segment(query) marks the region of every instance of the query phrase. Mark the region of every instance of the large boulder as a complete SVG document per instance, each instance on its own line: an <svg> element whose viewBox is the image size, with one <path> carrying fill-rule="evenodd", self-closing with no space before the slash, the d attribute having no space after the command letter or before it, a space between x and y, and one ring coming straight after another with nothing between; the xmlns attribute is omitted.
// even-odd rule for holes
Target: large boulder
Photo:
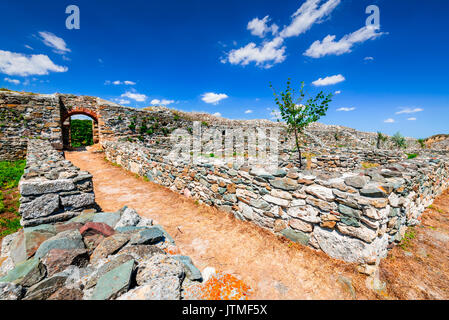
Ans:
<svg viewBox="0 0 449 320"><path fill-rule="evenodd" d="M118 233L103 239L100 244L96 247L91 256L91 261L94 263L100 259L106 258L110 255L114 254L117 252L125 245L130 241L131 234L122 233Z"/></svg>
<svg viewBox="0 0 449 320"><path fill-rule="evenodd" d="M129 289L132 279L132 274L134 270L135 260L129 260L123 264L113 269L105 274L99 279L95 288L92 295L90 296L90 300L105 300L114 299L124 293Z"/></svg>
<svg viewBox="0 0 449 320"><path fill-rule="evenodd" d="M95 234L100 234L106 237L108 237L114 234L115 233L114 229L107 224L103 223L95 222L87 222L83 227L79 229L79 233L80 232L82 236L87 236Z"/></svg>
<svg viewBox="0 0 449 320"><path fill-rule="evenodd" d="M134 209L126 207L122 210L121 218L117 223L114 228L116 229L122 227L133 226L137 226L141 219L137 212Z"/></svg>
<svg viewBox="0 0 449 320"><path fill-rule="evenodd" d="M145 228L135 233L131 236L130 243L133 244L137 245L148 244L155 244L159 242L164 241L165 238L163 233L159 228L153 227L151 228Z"/></svg>
<svg viewBox="0 0 449 320"><path fill-rule="evenodd" d="M38 258L33 258L19 264L13 269L4 277L0 278L0 282L8 282L20 285L24 287L30 287L42 280L46 275L46 271L45 267Z"/></svg>
<svg viewBox="0 0 449 320"><path fill-rule="evenodd" d="M45 265L49 276L51 276L64 270L70 265L74 265L78 267L86 267L89 263L89 257L88 253L86 249L69 249L71 250L63 249L51 249L45 256L42 261Z"/></svg>
<svg viewBox="0 0 449 320"><path fill-rule="evenodd" d="M78 230L69 230L60 233L42 243L38 250L36 252L35 257L39 258L43 258L50 250L55 249L63 249L67 250L76 249L83 249L85 248L81 234Z"/></svg>
<svg viewBox="0 0 449 320"><path fill-rule="evenodd" d="M21 286L13 283L0 283L0 301L3 300L19 300L22 298L24 290Z"/></svg>
<svg viewBox="0 0 449 320"><path fill-rule="evenodd" d="M157 254L140 264L137 272L136 281L138 285L145 285L149 280L160 278L172 276L177 277L181 281L183 280L185 275L184 268L183 264L177 260L174 259L169 256L160 254Z"/></svg>
<svg viewBox="0 0 449 320"><path fill-rule="evenodd" d="M181 288L179 278L175 276L166 276L168 277L157 278L149 280L145 285L136 288L128 292L117 299L118 300L179 300L181 297Z"/></svg>

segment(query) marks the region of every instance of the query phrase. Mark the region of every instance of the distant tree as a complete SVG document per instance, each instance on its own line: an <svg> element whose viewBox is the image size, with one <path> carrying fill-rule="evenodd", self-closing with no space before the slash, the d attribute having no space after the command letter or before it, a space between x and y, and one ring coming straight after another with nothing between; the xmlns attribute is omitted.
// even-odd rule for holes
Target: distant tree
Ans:
<svg viewBox="0 0 449 320"><path fill-rule="evenodd" d="M300 135L309 124L318 121L321 117L326 115L330 101L331 103L332 94L325 95L322 91L315 96L305 100L306 94L304 90L304 82L301 82L301 86L298 93L294 88L291 87L291 81L290 77L287 81L287 89L278 95L270 82L270 87L273 91L276 105L279 107L280 114L280 118L286 122L289 133L294 133L295 138L296 148L299 154L299 167L302 168L302 158L300 146ZM299 93L298 97L295 95Z"/></svg>
<svg viewBox="0 0 449 320"><path fill-rule="evenodd" d="M377 132L377 149L380 149L381 147L382 142L386 142L388 138L387 136L382 134L381 132Z"/></svg>
<svg viewBox="0 0 449 320"><path fill-rule="evenodd" d="M406 149L407 147L406 141L404 137L399 133L401 132L398 132L391 138L394 144L399 148L401 148Z"/></svg>
<svg viewBox="0 0 449 320"><path fill-rule="evenodd" d="M93 121L89 120L74 119L70 121L71 129L70 127L71 141L71 147L77 148L83 146L88 146L93 144L93 139L92 122Z"/></svg>
<svg viewBox="0 0 449 320"><path fill-rule="evenodd" d="M423 138L417 140L417 141L420 145L422 149L425 149L426 148L425 139L421 139Z"/></svg>

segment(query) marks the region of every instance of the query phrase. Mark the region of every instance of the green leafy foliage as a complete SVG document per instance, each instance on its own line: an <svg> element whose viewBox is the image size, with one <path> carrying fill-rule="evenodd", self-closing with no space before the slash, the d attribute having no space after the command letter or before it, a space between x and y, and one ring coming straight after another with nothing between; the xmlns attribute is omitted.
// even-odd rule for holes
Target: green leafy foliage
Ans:
<svg viewBox="0 0 449 320"><path fill-rule="evenodd" d="M304 129L311 123L318 121L321 117L325 116L330 102L333 95L331 93L326 95L321 91L314 97L306 98L306 94L304 88L304 82L301 82L301 86L298 93L294 88L291 87L291 80L290 77L287 81L287 88L278 95L270 82L270 87L273 91L276 105L279 107L280 115L281 119L285 121L287 125L289 133L294 133L297 150L299 154L299 165L302 166L302 165L299 135L303 133Z"/></svg>
<svg viewBox="0 0 449 320"><path fill-rule="evenodd" d="M417 141L420 145L421 148L424 149L426 148L425 139L421 139L423 138L417 140Z"/></svg>
<svg viewBox="0 0 449 320"><path fill-rule="evenodd" d="M93 144L93 140L92 121L90 120L73 119L71 122L71 146L75 148L92 145Z"/></svg>
<svg viewBox="0 0 449 320"><path fill-rule="evenodd" d="M408 157L408 159L413 159L419 156L417 155L419 154L406 154Z"/></svg>
<svg viewBox="0 0 449 320"><path fill-rule="evenodd" d="M380 149L382 143L387 141L388 137L387 136L382 134L381 132L377 132L377 149Z"/></svg>
<svg viewBox="0 0 449 320"><path fill-rule="evenodd" d="M405 149L407 148L407 144L405 138L399 133L401 132L398 132L391 138L393 142L398 148L402 148Z"/></svg>

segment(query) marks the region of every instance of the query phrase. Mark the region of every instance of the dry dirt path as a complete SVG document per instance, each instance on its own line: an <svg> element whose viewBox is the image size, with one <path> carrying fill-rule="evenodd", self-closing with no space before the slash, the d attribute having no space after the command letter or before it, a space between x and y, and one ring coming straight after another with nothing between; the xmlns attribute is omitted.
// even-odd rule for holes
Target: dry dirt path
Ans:
<svg viewBox="0 0 449 320"><path fill-rule="evenodd" d="M82 169L90 172L93 176L96 201L104 211L115 211L126 205L137 210L140 215L151 218L163 226L174 239L182 254L190 256L201 271L209 265L217 270L238 276L254 290L251 299L376 299L375 293L365 288L365 276L355 273L355 265L346 263L332 259L323 254L287 241L249 223L237 220L228 214L209 207L196 204L194 200L186 198L168 189L142 179L104 160L104 154L86 151L66 152L66 158Z"/></svg>

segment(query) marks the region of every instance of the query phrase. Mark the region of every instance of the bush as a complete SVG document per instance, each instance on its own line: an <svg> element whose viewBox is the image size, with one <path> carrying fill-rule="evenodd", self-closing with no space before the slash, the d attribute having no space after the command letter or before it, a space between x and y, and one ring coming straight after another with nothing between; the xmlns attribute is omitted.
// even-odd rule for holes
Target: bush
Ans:
<svg viewBox="0 0 449 320"><path fill-rule="evenodd" d="M85 146L93 145L93 140L92 121L88 120L72 119L70 123L71 127L71 146L75 148Z"/></svg>
<svg viewBox="0 0 449 320"><path fill-rule="evenodd" d="M408 157L408 159L413 159L417 157L419 155L417 154L406 154Z"/></svg>
<svg viewBox="0 0 449 320"><path fill-rule="evenodd" d="M401 148L406 149L407 147L406 141L404 137L399 133L401 132L398 132L391 138L394 144L399 148Z"/></svg>

